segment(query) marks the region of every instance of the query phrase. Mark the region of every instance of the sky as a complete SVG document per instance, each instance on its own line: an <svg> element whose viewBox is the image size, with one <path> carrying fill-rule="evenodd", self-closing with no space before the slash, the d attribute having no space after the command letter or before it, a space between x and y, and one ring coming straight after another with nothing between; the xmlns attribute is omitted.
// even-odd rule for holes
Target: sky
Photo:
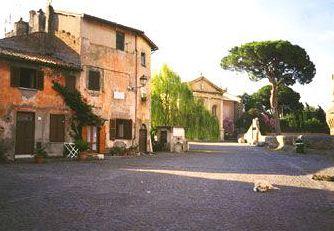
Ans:
<svg viewBox="0 0 334 231"><path fill-rule="evenodd" d="M240 95L246 92L250 94L267 84L267 81L253 82L248 79L247 74L225 71L220 66L220 60L227 55L230 48L249 42L255 41L283 39L299 45L305 49L316 66L317 73L312 82L306 86L297 84L292 88L301 94L301 101L314 106L319 105L326 109L332 100L334 88L331 77L334 72L334 0L205 0L194 0L190 1L172 0L165 1L149 0L123 0L119 1L109 0L53 0L52 4L55 9L89 14L142 30L158 45L159 50L152 54L152 73L157 73L163 64L167 64L180 76L183 81L189 81L203 75L217 85L227 89L231 94ZM10 17L12 22L16 21L21 17L27 21L31 9L37 10L45 7L47 0L12 0L0 7L0 37L4 36L5 28L9 29L10 25L5 23Z"/></svg>

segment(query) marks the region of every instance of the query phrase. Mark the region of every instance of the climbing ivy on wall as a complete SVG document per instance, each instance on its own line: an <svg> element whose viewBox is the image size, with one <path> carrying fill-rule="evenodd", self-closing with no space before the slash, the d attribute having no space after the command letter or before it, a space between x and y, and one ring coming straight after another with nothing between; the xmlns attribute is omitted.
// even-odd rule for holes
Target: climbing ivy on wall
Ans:
<svg viewBox="0 0 334 231"><path fill-rule="evenodd" d="M87 103L83 98L81 94L78 90L73 90L66 87L54 81L53 85L53 89L54 89L63 96L65 103L74 111L74 115L73 115L71 127L74 132L74 138L81 139L82 129L85 126L91 125L96 126L102 126L105 120L93 113L92 106Z"/></svg>
<svg viewBox="0 0 334 231"><path fill-rule="evenodd" d="M166 65L164 65L159 73L154 75L152 80L151 111L153 128L160 126L180 126L185 128L187 138L191 140L209 140L214 141L219 139L219 123L216 117L212 116L208 110L204 106L201 102L194 98L192 92L186 83L182 83L180 77Z"/></svg>

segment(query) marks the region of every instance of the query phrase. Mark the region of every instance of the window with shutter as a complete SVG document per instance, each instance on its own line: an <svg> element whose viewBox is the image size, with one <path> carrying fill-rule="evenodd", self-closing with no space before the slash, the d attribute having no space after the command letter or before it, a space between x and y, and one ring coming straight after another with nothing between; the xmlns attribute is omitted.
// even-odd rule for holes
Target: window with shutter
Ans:
<svg viewBox="0 0 334 231"><path fill-rule="evenodd" d="M100 71L94 70L89 70L88 83L88 89L91 90L96 91L100 91L100 80L101 74L100 76Z"/></svg>
<svg viewBox="0 0 334 231"><path fill-rule="evenodd" d="M116 32L116 49L124 51L125 38L125 34L121 32Z"/></svg>
<svg viewBox="0 0 334 231"><path fill-rule="evenodd" d="M31 89L36 89L43 90L44 86L44 73L40 70L39 70L32 68L23 67L15 66L11 66L10 70L11 72L11 86L14 87L19 87Z"/></svg>
<svg viewBox="0 0 334 231"><path fill-rule="evenodd" d="M114 119L110 121L110 138L111 140L120 139L124 139L131 140L132 138L132 120L120 119Z"/></svg>
<svg viewBox="0 0 334 231"><path fill-rule="evenodd" d="M65 140L65 117L64 115L56 114L51 114L50 117L50 142L64 142Z"/></svg>

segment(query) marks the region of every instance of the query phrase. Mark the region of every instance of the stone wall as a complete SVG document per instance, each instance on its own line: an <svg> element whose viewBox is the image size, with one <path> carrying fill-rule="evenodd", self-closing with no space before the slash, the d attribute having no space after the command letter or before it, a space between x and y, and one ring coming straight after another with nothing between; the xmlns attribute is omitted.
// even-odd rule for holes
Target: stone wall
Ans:
<svg viewBox="0 0 334 231"><path fill-rule="evenodd" d="M272 149L280 149L286 146L293 145L294 145L295 140L301 135L301 136L306 148L322 150L334 150L334 137L326 134L290 134L292 135L287 134L286 135L270 136L265 136L265 142L268 147Z"/></svg>

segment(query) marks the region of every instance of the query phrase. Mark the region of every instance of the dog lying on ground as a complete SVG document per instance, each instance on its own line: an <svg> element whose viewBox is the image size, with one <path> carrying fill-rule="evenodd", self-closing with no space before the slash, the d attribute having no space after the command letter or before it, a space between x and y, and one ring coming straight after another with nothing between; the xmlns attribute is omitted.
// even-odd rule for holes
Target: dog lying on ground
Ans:
<svg viewBox="0 0 334 231"><path fill-rule="evenodd" d="M264 180L261 180L256 182L255 181L253 191L256 192L267 192L274 189L278 189L280 188L275 187L270 183L269 182Z"/></svg>

